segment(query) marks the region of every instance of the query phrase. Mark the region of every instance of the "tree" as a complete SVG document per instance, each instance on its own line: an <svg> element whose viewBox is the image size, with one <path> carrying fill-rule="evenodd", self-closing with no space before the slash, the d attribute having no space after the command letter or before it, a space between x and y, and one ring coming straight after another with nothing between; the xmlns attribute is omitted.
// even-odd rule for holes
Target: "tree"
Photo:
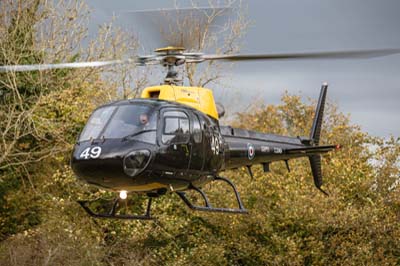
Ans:
<svg viewBox="0 0 400 266"><path fill-rule="evenodd" d="M47 71L21 72L10 72L1 74L0 84L1 98L0 118L4 122L0 128L2 137L0 145L0 169L4 170L14 166L21 166L44 159L57 153L67 151L70 147L62 148L58 145L50 144L56 139L56 143L62 143L65 136L64 131L71 124L65 124L58 133L56 129L60 127L60 122L64 123L67 121L57 121L59 114L53 113L49 118L49 112L44 112L43 108L50 108L46 102L53 98L52 104L59 103L58 97L64 93L72 93L71 97L76 97L89 91L92 100L84 102L82 108L90 104L89 112L97 104L117 98L116 88L123 87L124 97L128 96L127 87L128 66L123 66L109 71L107 79L101 79L101 75L108 74L102 69L87 69L75 70L67 69ZM66 2L61 1L56 4L46 1L35 0L27 1L13 1L9 0L2 3L1 9L2 21L0 28L3 37L0 43L0 64L31 64L49 62L64 62L115 59L134 53L137 46L136 40L129 34L124 33L110 24L104 25L99 32L99 39L91 41L88 48L80 47L87 33L87 25L89 14L84 3L76 1ZM55 121L54 131L49 135L48 125ZM138 84L143 83L142 76ZM40 142L40 147L34 146Z"/></svg>
<svg viewBox="0 0 400 266"><path fill-rule="evenodd" d="M111 77L105 80L101 76L108 73L102 69L83 69L79 70L65 69L44 71L0 73L0 137L0 198L2 203L1 228L1 238L38 223L38 214L33 205L39 202L34 198L43 196L38 188L44 180L49 179L48 174L58 169L60 165L68 164L71 148L91 111L100 104L119 98L118 87L124 87L127 65L108 72ZM104 60L129 55L137 46L136 39L109 24L102 26L97 40L91 40L88 47L80 47L87 33L88 12L86 5L80 1L58 2L37 0L21 1L6 0L0 4L0 31L2 35L0 42L0 65L31 64L54 62L67 62L83 60ZM27 226L12 226L19 223Z"/></svg>

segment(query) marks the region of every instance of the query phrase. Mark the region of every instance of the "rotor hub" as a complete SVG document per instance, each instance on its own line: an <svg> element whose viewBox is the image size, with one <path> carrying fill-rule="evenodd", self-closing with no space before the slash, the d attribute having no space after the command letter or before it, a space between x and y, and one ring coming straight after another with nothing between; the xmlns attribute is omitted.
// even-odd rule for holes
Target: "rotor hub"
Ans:
<svg viewBox="0 0 400 266"><path fill-rule="evenodd" d="M165 84L172 84L177 85L182 83L182 78L179 77L178 73L175 69L176 66L180 66L186 63L195 63L203 61L202 58L203 53L185 53L185 47L167 46L168 47L159 48L155 50L156 56L152 57L144 58L143 63L146 64L156 61L163 66L168 68L168 71L164 81Z"/></svg>

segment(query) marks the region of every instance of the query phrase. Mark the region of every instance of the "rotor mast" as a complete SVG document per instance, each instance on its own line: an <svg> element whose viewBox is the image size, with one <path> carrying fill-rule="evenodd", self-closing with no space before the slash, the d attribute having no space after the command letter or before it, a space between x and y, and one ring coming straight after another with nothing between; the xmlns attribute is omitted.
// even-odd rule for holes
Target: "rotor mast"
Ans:
<svg viewBox="0 0 400 266"><path fill-rule="evenodd" d="M177 66L183 65L186 61L185 55L183 53L185 49L185 48L181 47L167 46L169 47L160 48L155 50L156 53L162 58L161 62L164 67L167 67L167 73L165 78L164 79L164 84L169 85L182 85L183 81L183 78L179 77L179 73L176 69Z"/></svg>

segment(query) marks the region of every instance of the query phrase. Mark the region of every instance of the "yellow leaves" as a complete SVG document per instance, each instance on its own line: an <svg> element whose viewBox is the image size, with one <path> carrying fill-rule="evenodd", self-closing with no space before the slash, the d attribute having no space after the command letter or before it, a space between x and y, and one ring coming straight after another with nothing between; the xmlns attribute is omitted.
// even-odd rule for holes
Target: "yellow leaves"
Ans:
<svg viewBox="0 0 400 266"><path fill-rule="evenodd" d="M273 243L285 246L285 252L273 251L270 262L280 263L287 262L296 263L296 259L310 256L315 264L335 262L339 264L357 262L362 264L381 261L382 258L371 251L377 247L382 248L379 243L371 242L376 234L389 225L388 221L397 217L395 203L385 205L382 196L391 199L397 193L388 193L388 183L380 182L378 186L384 186L387 194L379 194L374 189L378 172L380 180L387 180L389 176L399 176L399 140L395 141L391 139L385 142L369 136L357 126L350 125L348 116L338 113L335 106L329 105L323 129L323 143L338 143L344 146L341 150L324 156L323 169L326 188L330 193L329 197L322 196L312 187L310 175L307 162L292 164L293 173L285 174L284 165L274 164L272 174L265 175L255 170L255 180L248 184L239 187L245 201L256 195L257 199L252 209L252 216L247 219L253 221L264 220L263 224L274 225ZM314 107L301 104L299 96L284 95L282 106L267 106L262 109L239 115L239 127L283 132L287 130L272 128L277 126L286 127L289 133L308 133ZM310 245L311 253L296 249L296 243ZM391 262L394 255L392 247L385 245L383 249L392 253L384 260ZM370 164L375 157L384 164ZM299 238L301 232L306 233L309 237ZM370 150L370 145L378 145L378 149ZM386 241L393 241L392 236L387 236ZM326 253L326 246L331 248L332 252ZM255 122L250 125L246 122L250 120ZM397 227L396 234L400 233ZM285 257L279 257L284 253Z"/></svg>
<svg viewBox="0 0 400 266"><path fill-rule="evenodd" d="M238 216L219 214L207 214L189 211L175 195L166 195L156 200L152 210L159 220L154 222L129 222L98 220L94 223L74 200L78 198L86 199L113 196L108 192L99 190L77 181L62 155L57 159L37 167L37 175L41 177L35 184L40 201L42 221L33 232L24 229L21 234L0 244L0 255L7 257L10 249L21 258L28 254L43 258L40 252L52 250L60 244L64 250L54 256L65 264L76 257L76 264L119 265L127 264L212 265L333 265L394 265L398 264L400 229L398 225L400 205L399 186L393 187L394 177L399 174L399 161L400 144L398 139L381 140L372 138L355 126L350 125L347 117L337 112L337 108L329 106L323 128L323 143L344 144L343 149L323 156L324 186L331 196L326 197L313 186L308 159L290 160L292 172L288 173L283 163L272 163L272 173L264 174L260 166L253 167L254 181L249 178L246 169L225 173L237 186L245 205L250 211L249 215ZM270 105L239 116L237 126L284 134L288 132L309 134L314 106L302 103L300 97L285 95L282 105ZM43 117L59 114L67 126L60 125L63 130L77 121L84 121L89 113L88 109L95 106L94 102L84 99L96 91L95 86L88 90L76 88L67 91L58 98L54 95L45 99ZM214 204L234 204L234 198L222 187L217 185L206 188ZM2 206L17 204L31 206L25 191L7 194L6 199L13 199ZM53 117L43 121L43 126L51 122ZM78 108L84 110L74 114Z"/></svg>
<svg viewBox="0 0 400 266"><path fill-rule="evenodd" d="M23 142L18 144L19 149L26 150L30 148L31 143L27 142Z"/></svg>

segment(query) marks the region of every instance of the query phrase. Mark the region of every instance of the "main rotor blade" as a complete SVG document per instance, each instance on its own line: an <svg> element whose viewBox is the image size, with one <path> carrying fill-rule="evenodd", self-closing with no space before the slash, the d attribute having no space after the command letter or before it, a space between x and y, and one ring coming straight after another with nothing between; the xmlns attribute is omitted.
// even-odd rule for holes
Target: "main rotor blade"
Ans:
<svg viewBox="0 0 400 266"><path fill-rule="evenodd" d="M377 49L373 50L349 51L316 52L294 53L270 54L265 54L231 55L204 55L203 58L205 60L215 60L236 61L259 60L290 60L313 59L334 59L369 58L380 57L400 53L400 49Z"/></svg>
<svg viewBox="0 0 400 266"><path fill-rule="evenodd" d="M139 63L135 60L111 60L109 61L103 61L81 62L68 63L50 64L43 64L21 65L12 65L0 66L0 72L16 72L33 71L38 70L38 71L54 69L73 68L99 67L119 64L132 63Z"/></svg>

